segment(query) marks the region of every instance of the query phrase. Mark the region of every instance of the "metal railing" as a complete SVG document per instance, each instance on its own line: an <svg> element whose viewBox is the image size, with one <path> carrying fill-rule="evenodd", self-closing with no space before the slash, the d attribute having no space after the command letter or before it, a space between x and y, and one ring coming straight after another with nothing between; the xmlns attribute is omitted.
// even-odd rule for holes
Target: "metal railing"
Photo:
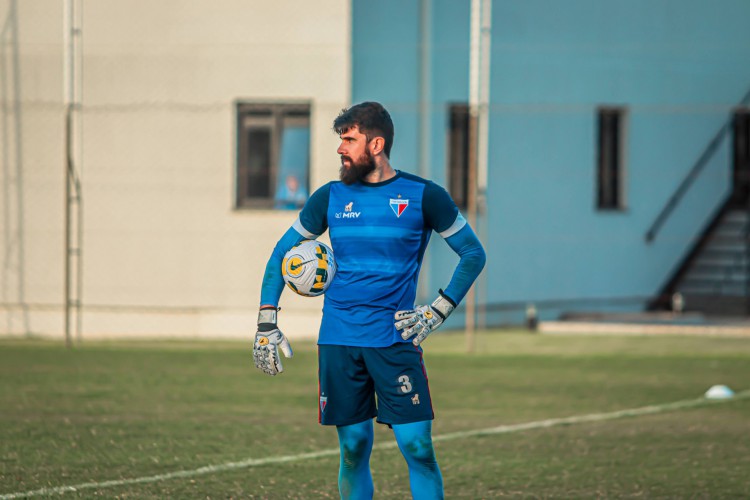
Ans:
<svg viewBox="0 0 750 500"><path fill-rule="evenodd" d="M693 184L698 176L718 150L721 144L726 137L732 131L732 116L729 116L719 130L714 136L698 159L657 216L645 235L645 239L647 243L653 242L661 228ZM749 89L737 106L747 106L750 101L750 90Z"/></svg>

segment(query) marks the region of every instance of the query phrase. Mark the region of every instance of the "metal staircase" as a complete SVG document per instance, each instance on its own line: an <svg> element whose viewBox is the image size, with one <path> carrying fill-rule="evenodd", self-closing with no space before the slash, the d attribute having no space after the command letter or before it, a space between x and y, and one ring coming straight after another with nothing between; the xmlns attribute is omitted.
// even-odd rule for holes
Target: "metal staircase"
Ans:
<svg viewBox="0 0 750 500"><path fill-rule="evenodd" d="M709 162L719 153L724 142L731 139L733 181L731 190L718 213L667 283L649 305L649 310L678 309L700 312L707 315L750 316L750 91L749 89L713 137L646 232L645 239L649 244L655 241L661 229Z"/></svg>
<svg viewBox="0 0 750 500"><path fill-rule="evenodd" d="M698 311L710 315L745 315L749 313L750 294L748 290L750 275L748 236L748 225L750 217L745 209L730 209L724 212L674 285L674 290L683 296L686 311Z"/></svg>

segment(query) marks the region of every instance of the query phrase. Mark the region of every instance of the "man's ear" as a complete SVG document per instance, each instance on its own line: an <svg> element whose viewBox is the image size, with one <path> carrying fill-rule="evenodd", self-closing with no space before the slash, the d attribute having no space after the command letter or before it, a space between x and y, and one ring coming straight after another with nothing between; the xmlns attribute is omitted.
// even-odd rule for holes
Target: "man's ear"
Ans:
<svg viewBox="0 0 750 500"><path fill-rule="evenodd" d="M385 141L383 137L374 137L370 142L368 146L370 148L370 152L374 157L380 153L384 151Z"/></svg>

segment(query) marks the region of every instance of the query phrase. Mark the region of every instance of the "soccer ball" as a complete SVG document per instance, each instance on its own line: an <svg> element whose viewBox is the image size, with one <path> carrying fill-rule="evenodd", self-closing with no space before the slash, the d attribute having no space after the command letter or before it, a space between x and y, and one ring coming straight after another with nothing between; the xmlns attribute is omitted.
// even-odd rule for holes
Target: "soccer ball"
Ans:
<svg viewBox="0 0 750 500"><path fill-rule="evenodd" d="M332 249L323 243L312 240L305 240L288 251L285 255L282 262L282 275L286 285L296 293L303 296L310 297L318 296L326 292L336 272L336 266Z"/></svg>

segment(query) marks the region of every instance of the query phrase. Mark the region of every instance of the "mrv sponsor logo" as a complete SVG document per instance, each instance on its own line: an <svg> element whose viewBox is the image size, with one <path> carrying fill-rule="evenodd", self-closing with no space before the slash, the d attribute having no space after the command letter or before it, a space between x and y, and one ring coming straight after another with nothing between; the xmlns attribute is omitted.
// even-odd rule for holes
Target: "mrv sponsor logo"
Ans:
<svg viewBox="0 0 750 500"><path fill-rule="evenodd" d="M337 212L334 216L338 219L358 219L362 212L353 211L353 201L345 205L344 212Z"/></svg>

